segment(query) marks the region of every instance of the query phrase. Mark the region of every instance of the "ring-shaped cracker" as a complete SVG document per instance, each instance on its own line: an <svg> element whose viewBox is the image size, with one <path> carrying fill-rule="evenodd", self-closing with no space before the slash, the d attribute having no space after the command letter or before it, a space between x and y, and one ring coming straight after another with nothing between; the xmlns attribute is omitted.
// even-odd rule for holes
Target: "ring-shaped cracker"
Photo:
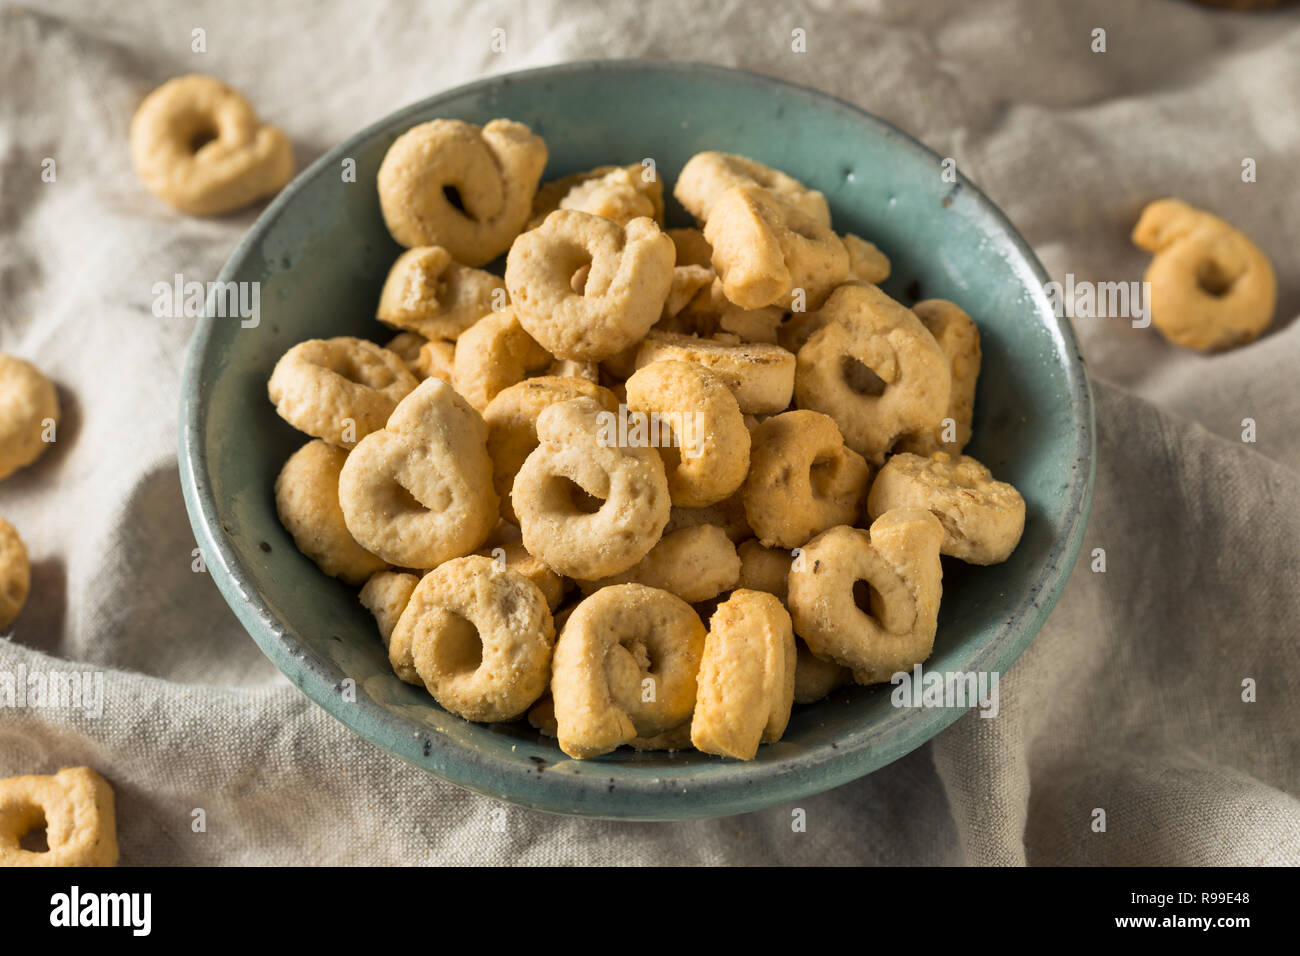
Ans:
<svg viewBox="0 0 1300 956"><path fill-rule="evenodd" d="M484 420L488 428L487 451L492 460L494 485L501 500L501 516L510 522L519 523L509 499L515 478L526 459L538 445L537 418L545 408L557 402L582 397L594 398L606 411L617 412L619 401L609 390L583 378L545 375L524 380L499 391L483 411Z"/></svg>
<svg viewBox="0 0 1300 956"><path fill-rule="evenodd" d="M510 298L523 327L549 352L559 358L581 361L602 361L638 342L660 317L672 284L675 250L672 242L649 217L633 219L627 226L580 211L560 209L548 216L541 226L520 236L510 250L504 277ZM589 266L581 291L574 291L574 274Z"/></svg>
<svg viewBox="0 0 1300 956"><path fill-rule="evenodd" d="M894 450L924 455L940 451L958 456L971 439L974 400L981 363L981 349L978 329L972 318L955 303L940 298L920 301L912 308L948 359L951 376L951 392L947 411L944 419L936 429L903 436ZM944 440L949 418L952 426L952 441Z"/></svg>
<svg viewBox="0 0 1300 956"><path fill-rule="evenodd" d="M456 343L451 379L456 389L476 409L481 413L498 393L523 380L531 372L546 368L554 358L532 338L519 322L511 306L483 317L462 334Z"/></svg>
<svg viewBox="0 0 1300 956"><path fill-rule="evenodd" d="M408 646L415 671L431 695L446 709L472 721L490 722L509 721L523 714L546 690L555 635L553 621L542 590L518 571L500 568L495 560L477 554L447 561L424 576L413 592L393 634L392 646Z"/></svg>
<svg viewBox="0 0 1300 956"><path fill-rule="evenodd" d="M507 303L504 282L491 273L456 263L446 249L436 246L410 248L395 261L385 281L376 313L379 320L393 327L412 330L431 340L454 340L482 317Z"/></svg>
<svg viewBox="0 0 1300 956"><path fill-rule="evenodd" d="M827 528L855 521L866 492L871 469L861 456L847 447L832 418L818 412L792 411L763 420L751 433L750 471L742 491L747 520L764 546L790 549L798 547Z"/></svg>
<svg viewBox="0 0 1300 956"><path fill-rule="evenodd" d="M26 547L16 529L7 521L0 519L0 632L6 632L22 610L29 595L31 578L30 561Z"/></svg>
<svg viewBox="0 0 1300 956"><path fill-rule="evenodd" d="M13 356L0 354L0 481L17 470L35 462L53 443L47 439L56 437L60 411L56 387L44 374L29 362Z"/></svg>
<svg viewBox="0 0 1300 956"><path fill-rule="evenodd" d="M786 203L770 191L757 187L737 187L723 194L712 207L703 231L712 248L712 263L728 300L745 309L755 310L770 306L818 308L835 287L851 278L849 254L842 240L827 226Z"/></svg>
<svg viewBox="0 0 1300 956"><path fill-rule="evenodd" d="M1159 331L1174 344L1203 351L1223 350L1251 342L1271 323L1276 305L1276 276L1270 261L1262 250L1239 230L1220 218L1175 199L1161 199L1146 206L1132 235L1135 245L1155 253L1144 277L1150 288L1150 319Z"/></svg>
<svg viewBox="0 0 1300 956"><path fill-rule="evenodd" d="M837 289L821 310L828 323L812 335L798 353L795 388L797 406L825 413L835 420L848 446L874 464L880 464L895 441L903 434L937 429L947 412L951 393L951 375L948 358L917 315L872 285L844 285Z"/></svg>
<svg viewBox="0 0 1300 956"><path fill-rule="evenodd" d="M707 632L692 606L668 592L635 583L603 588L580 603L566 621L556 643L551 682L560 748L574 758L595 757L639 737L652 737L674 728L689 718L696 702L697 677Z"/></svg>
<svg viewBox="0 0 1300 956"><path fill-rule="evenodd" d="M290 348L277 363L268 382L268 394L279 415L298 430L342 448L351 448L372 432L381 429L401 401L420 384L398 354L365 340L351 337L306 340Z"/></svg>
<svg viewBox="0 0 1300 956"><path fill-rule="evenodd" d="M171 79L145 97L132 118L129 135L131 156L138 175L155 195L182 212L198 216L215 216L238 209L277 192L293 176L294 162L291 144L285 134L274 126L261 123L245 96L210 76L192 74Z"/></svg>
<svg viewBox="0 0 1300 956"><path fill-rule="evenodd" d="M696 363L668 359L640 367L626 382L627 410L642 415L665 463L672 504L679 507L703 507L720 501L735 493L744 481L749 467L750 435L736 399L721 377ZM672 435L663 435L665 424Z"/></svg>
<svg viewBox="0 0 1300 956"><path fill-rule="evenodd" d="M358 544L348 530L339 499L339 477L348 456L347 451L317 439L299 448L285 463L277 477L274 490L277 510L281 523L290 533L298 549L311 560L326 574L358 587L387 566L384 561Z"/></svg>
<svg viewBox="0 0 1300 956"><path fill-rule="evenodd" d="M521 123L497 118L482 127L458 120L438 119L412 127L396 139L387 152L377 175L381 212L391 235L405 247L443 246L457 262L470 267L483 266L507 250L525 225L548 153L545 143Z"/></svg>
<svg viewBox="0 0 1300 956"><path fill-rule="evenodd" d="M96 772L85 767L62 768L54 776L29 775L0 780L0 867L65 867L114 866L118 860L114 794L109 784ZM44 824L47 851L26 850L21 845L22 837Z"/></svg>
<svg viewBox="0 0 1300 956"><path fill-rule="evenodd" d="M1025 500L1012 485L996 480L988 468L969 455L953 458L942 451L928 457L906 453L893 455L881 469L872 485L867 501L867 512L873 519L893 509L908 507L928 509L945 529L940 552L971 564L988 565L1005 561L1015 549L1023 532L1026 510Z"/></svg>
<svg viewBox="0 0 1300 956"><path fill-rule="evenodd" d="M865 531L843 525L827 530L804 545L800 559L791 566L788 601L795 631L814 653L851 669L858 684L886 682L896 672L907 671L930 656L936 631L942 574L939 548L944 534L938 520L924 509L904 508L885 512Z"/></svg>
<svg viewBox="0 0 1300 956"><path fill-rule="evenodd" d="M726 192L738 186L762 187L824 226L832 224L829 207L823 194L806 186L786 173L743 156L712 151L694 154L683 167L674 186L674 195L686 210L702 223L709 218L715 204Z"/></svg>
<svg viewBox="0 0 1300 956"><path fill-rule="evenodd" d="M608 439L610 419L616 418L594 399L583 397L550 404L537 416L538 447L529 455L516 476L511 496L526 549L560 574L581 579L594 580L622 573L646 556L660 538L671 508L663 462L655 449L647 447L621 447Z"/></svg>
<svg viewBox="0 0 1300 956"><path fill-rule="evenodd" d="M499 503L492 485L492 465L486 451L486 427L478 413L444 381L430 377L402 402L382 429L364 438L349 455L339 477L339 498L348 530L360 545L392 565L424 570L471 552L481 544L497 523Z"/></svg>
<svg viewBox="0 0 1300 956"><path fill-rule="evenodd" d="M776 596L759 590L737 589L711 616L698 677L697 699L691 726L691 743L702 752L744 760L753 759L761 742L779 741L789 721L794 695L797 656L790 616Z"/></svg>

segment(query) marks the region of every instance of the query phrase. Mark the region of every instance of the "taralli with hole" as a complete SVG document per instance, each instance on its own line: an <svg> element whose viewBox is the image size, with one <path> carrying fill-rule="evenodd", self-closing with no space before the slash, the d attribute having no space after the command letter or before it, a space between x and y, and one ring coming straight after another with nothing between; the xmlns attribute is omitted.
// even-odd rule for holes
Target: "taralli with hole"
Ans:
<svg viewBox="0 0 1300 956"><path fill-rule="evenodd" d="M736 586L741 567L735 546L720 527L710 525L702 525L665 534L642 560L621 574L595 581L578 582L584 593L591 593L603 587L625 583L637 583L667 591L692 604L708 600Z"/></svg>
<svg viewBox="0 0 1300 956"><path fill-rule="evenodd" d="M30 589L30 561L25 545L15 528L7 521L0 519L0 632L5 632L14 622L25 605Z"/></svg>
<svg viewBox="0 0 1300 956"><path fill-rule="evenodd" d="M546 144L523 124L498 118L481 127L458 120L437 119L406 130L389 148L378 172L378 187L382 216L395 241L406 247L441 246L458 262L471 267L483 266L507 250L525 225L548 154Z"/></svg>
<svg viewBox="0 0 1300 956"><path fill-rule="evenodd" d="M481 413L498 393L523 380L530 373L546 368L554 359L524 329L518 320L514 309L509 307L482 318L457 340L451 380L455 388L476 409Z"/></svg>
<svg viewBox="0 0 1300 956"><path fill-rule="evenodd" d="M738 589L717 609L710 620L698 677L697 699L691 726L691 743L702 752L744 760L753 759L761 742L779 741L789 721L795 685L796 653L790 615L775 596L761 591Z"/></svg>
<svg viewBox="0 0 1300 956"><path fill-rule="evenodd" d="M766 419L752 431L751 467L742 492L746 515L758 539L766 546L790 549L800 546L826 528L855 521L866 492L871 469L859 454L846 447L833 419L816 411L792 411Z"/></svg>
<svg viewBox="0 0 1300 956"><path fill-rule="evenodd" d="M560 209L548 216L541 226L520 236L510 249L505 274L506 287L522 326L549 352L558 358L582 361L602 361L638 342L660 317L672 283L675 248L651 218L635 218L624 227L608 219L573 210ZM573 289L573 275L585 266L590 266L580 292Z"/></svg>
<svg viewBox="0 0 1300 956"><path fill-rule="evenodd" d="M399 631L395 628L411 596L400 592L408 586L406 582L383 581L381 573L371 597L372 602L384 604L382 610L372 607L389 653L390 662L396 675L405 682L420 686L424 683L416 671L411 642L414 631L409 629ZM520 573L540 589L552 613L561 599L566 582L542 563L527 553L518 537L518 529L501 523L490 536L487 543L476 554L492 559L500 570L507 569ZM420 578L405 574L411 579L408 587L413 592ZM387 626L390 633L383 634Z"/></svg>
<svg viewBox="0 0 1300 956"><path fill-rule="evenodd" d="M825 413L835 420L848 446L874 464L882 463L887 452L902 434L938 430L943 417L947 414L951 392L949 360L917 315L872 285L849 285L838 288L822 310L828 324L812 335L798 353L795 389L797 406Z"/></svg>
<svg viewBox="0 0 1300 956"><path fill-rule="evenodd" d="M483 416L488 429L487 450L492 460L494 485L501 500L502 517L509 521L518 523L510 497L515 478L521 466L539 443L536 427L538 417L544 409L558 402L581 397L595 399L605 411L616 412L619 404L617 398L605 388L580 378L547 375L523 380L499 392L485 408Z"/></svg>
<svg viewBox="0 0 1300 956"><path fill-rule="evenodd" d="M492 486L492 466L486 450L486 427L478 413L445 382L431 377L401 402L382 430L369 435L350 453L339 477L339 498L348 530L360 545L389 563L404 568L428 569L478 548L497 523L499 502Z"/></svg>
<svg viewBox="0 0 1300 956"><path fill-rule="evenodd" d="M382 428L399 403L420 384L398 355L369 341L348 337L304 341L288 350L277 363L268 382L268 395L280 416L298 430L342 448L351 448L371 433Z"/></svg>
<svg viewBox="0 0 1300 956"><path fill-rule="evenodd" d="M742 413L759 415L780 412L789 406L794 388L796 357L778 346L761 343L743 343L699 338L693 336L651 331L636 351L635 364L638 369L659 361L683 361L699 365L719 376L735 396Z"/></svg>
<svg viewBox="0 0 1300 956"><path fill-rule="evenodd" d="M31 775L0 780L0 867L112 867L119 857L116 829L114 794L109 784L96 772L84 767L60 769L57 774L47 776ZM20 843L26 834L40 826L44 824L47 851L25 850Z"/></svg>
<svg viewBox="0 0 1300 956"><path fill-rule="evenodd" d="M958 456L971 438L974 401L981 362L981 350L978 328L969 315L952 301L931 299L916 303L912 308L948 358L951 377L951 389L947 413L936 429L903 436L894 450L926 455L941 451ZM946 437L951 427L951 440Z"/></svg>
<svg viewBox="0 0 1300 956"><path fill-rule="evenodd" d="M309 558L325 573L359 587L376 573L386 567L386 562L359 545L349 533L339 501L339 477L349 453L318 439L305 444L287 460L276 480L275 489L276 508L282 525L289 531L298 549Z"/></svg>
<svg viewBox="0 0 1300 956"><path fill-rule="evenodd" d="M873 519L893 509L910 507L927 509L940 521L944 532L940 552L971 564L988 565L1005 561L1015 549L1023 532L1026 511L1024 499L1012 485L996 480L984 465L969 456L953 458L942 451L927 458L912 454L898 454L891 457L876 477L867 500L867 512Z"/></svg>
<svg viewBox="0 0 1300 956"><path fill-rule="evenodd" d="M136 172L151 192L181 212L198 216L216 216L238 209L279 191L294 174L292 146L282 130L260 122L255 111L243 95L210 76L192 74L172 79L150 93L139 106L130 124L130 151Z"/></svg>
<svg viewBox="0 0 1300 956"><path fill-rule="evenodd" d="M421 577L409 573L384 570L373 574L361 589L359 597L361 603L375 618L385 647L389 647L392 635Z"/></svg>
<svg viewBox="0 0 1300 956"><path fill-rule="evenodd" d="M491 273L456 263L446 249L436 246L410 248L398 258L390 270L382 290L376 314L379 320L391 326L416 332L428 339L454 340L482 317L505 306L508 302L503 281Z"/></svg>
<svg viewBox="0 0 1300 956"><path fill-rule="evenodd" d="M712 264L730 301L748 310L774 305L817 309L835 287L850 278L848 252L840 238L826 225L781 200L771 192L758 187L737 187L723 194L712 207L703 231L713 250Z"/></svg>
<svg viewBox="0 0 1300 956"><path fill-rule="evenodd" d="M625 584L601 589L580 603L565 623L555 647L551 684L559 745L571 757L588 758L607 753L637 737L651 737L677 727L690 717L696 702L697 677L705 641L705 627L690 605L668 592L636 584Z"/></svg>
<svg viewBox="0 0 1300 956"><path fill-rule="evenodd" d="M683 507L704 507L727 498L739 489L749 469L750 436L736 399L723 379L699 364L669 360L642 366L626 382L627 409L642 416L664 460L672 504ZM664 424L671 431L668 442L662 433Z"/></svg>
<svg viewBox="0 0 1300 956"><path fill-rule="evenodd" d="M416 672L433 698L448 710L468 720L490 722L511 720L524 714L546 689L554 640L554 625L543 593L523 575L482 556L472 555L448 561L426 574L416 588L394 632L393 643L409 646Z"/></svg>
<svg viewBox="0 0 1300 956"><path fill-rule="evenodd" d="M670 498L663 463L656 449L647 447L618 447L602 440L605 427L601 416L611 414L592 398L577 398L549 405L537 418L538 447L528 456L515 478L511 500L519 519L525 548L560 574L593 581L626 571L647 555L659 539L669 516Z"/></svg>
<svg viewBox="0 0 1300 956"><path fill-rule="evenodd" d="M1219 351L1252 342L1271 323L1276 305L1276 277L1270 260L1255 243L1223 219L1171 197L1147 205L1132 234L1133 243L1154 254L1144 278L1150 285L1150 318L1158 330L1174 344L1203 351Z"/></svg>
<svg viewBox="0 0 1300 956"><path fill-rule="evenodd" d="M737 187L757 187L768 191L821 225L829 227L831 220L829 208L823 194L806 186L787 174L742 156L711 151L697 153L686 163L678 177L673 193L680 203L700 222L708 221L716 204L724 194Z"/></svg>
<svg viewBox="0 0 1300 956"><path fill-rule="evenodd" d="M57 425L60 418L60 408L56 389L52 382L31 363L13 356L0 354L0 480L33 463L50 447L57 435Z"/></svg>
<svg viewBox="0 0 1300 956"><path fill-rule="evenodd" d="M815 655L832 660L852 670L858 684L886 682L896 672L909 670L930 656L936 632L942 573L939 554L944 531L932 513L916 507L890 510L875 520L868 531L841 525L823 532L803 547L801 557L791 567L788 599L795 630ZM858 583L865 582L869 601L863 601L856 592Z"/></svg>

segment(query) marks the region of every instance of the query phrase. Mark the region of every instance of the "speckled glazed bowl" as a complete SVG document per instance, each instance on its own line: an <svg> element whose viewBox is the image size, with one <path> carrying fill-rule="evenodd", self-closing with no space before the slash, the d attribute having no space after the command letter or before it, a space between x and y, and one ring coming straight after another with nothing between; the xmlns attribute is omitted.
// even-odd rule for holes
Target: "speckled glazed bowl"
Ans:
<svg viewBox="0 0 1300 956"><path fill-rule="evenodd" d="M278 196L233 253L219 280L261 282L261 322L255 329L224 318L202 319L190 348L182 399L180 465L189 513L210 572L234 611L264 652L303 692L368 741L456 784L525 806L563 813L638 819L708 817L753 810L825 790L885 766L935 735L960 715L960 709L894 708L888 687L843 689L821 704L797 707L784 738L745 764L704 755L619 752L596 760L574 761L525 725L477 725L443 711L426 693L395 678L371 619L352 590L320 573L297 549L275 515L272 484L284 460L305 440L277 417L266 397L266 381L278 356L301 339L351 334L383 341L391 334L372 319L382 281L399 250L383 226L374 182L385 149L409 126L442 116L482 123L499 116L524 121L550 145L547 179L601 164L654 160L669 184L690 155L706 148L743 154L784 170L826 194L838 228L871 238L892 258L893 274L885 289L907 304L922 296L957 300L981 325L984 358L970 452L1020 489L1029 505L1025 536L1009 562L985 569L945 561L944 595L935 650L925 667L943 671L1006 671L1039 629L1063 587L1080 547L1091 498L1094 447L1093 415L1086 377L1071 328L1049 308L1043 268L1009 222L969 181L944 182L936 155L890 125L830 96L756 75L702 65L615 61L565 65L482 80L412 105L361 132L320 158ZM356 183L339 175L347 158L356 160ZM355 680L356 702L340 692L346 677ZM669 221L686 224L684 211L670 202Z"/></svg>

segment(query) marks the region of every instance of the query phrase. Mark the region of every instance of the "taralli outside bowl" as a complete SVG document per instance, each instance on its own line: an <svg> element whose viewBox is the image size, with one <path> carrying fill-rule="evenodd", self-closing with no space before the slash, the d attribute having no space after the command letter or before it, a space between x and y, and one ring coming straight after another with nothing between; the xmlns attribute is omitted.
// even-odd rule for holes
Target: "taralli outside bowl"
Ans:
<svg viewBox="0 0 1300 956"><path fill-rule="evenodd" d="M384 341L393 334L372 318L386 272L401 250L385 230L374 182L387 147L407 128L441 116L482 124L499 116L524 122L549 143L548 179L602 164L653 161L670 185L689 156L706 149L739 153L788 172L827 195L838 230L869 237L894 263L886 291L909 305L917 296L952 298L977 319L982 336L983 359L970 452L1021 491L1029 507L1024 537L1008 562L978 569L945 559L939 631L927 670L1005 672L1042 625L1066 582L1080 548L1091 501L1095 446L1092 403L1082 361L1069 324L1055 317L1043 287L1048 277L1025 242L995 206L967 180L943 181L940 157L885 122L830 96L765 77L704 65L616 61L564 65L481 80L405 108L329 151L294 180L267 209L221 271L219 281L260 283L261 323L248 328L237 318L202 318L191 343L182 398L180 468L189 514L210 573L235 613L269 658L305 693L366 740L454 783L520 805L561 813L636 819L711 817L755 810L832 788L878 769L921 745L959 717L959 709L895 708L887 686L845 688L821 703L796 708L784 738L745 763L695 753L639 753L625 748L602 758L574 761L525 725L479 725L452 715L393 674L373 620L351 589L321 573L297 548L278 520L272 490L280 467L306 439L278 418L265 391L274 362L290 347L308 338L352 335ZM669 224L686 225L684 210L670 203ZM355 160L355 183L340 175L348 160Z"/></svg>

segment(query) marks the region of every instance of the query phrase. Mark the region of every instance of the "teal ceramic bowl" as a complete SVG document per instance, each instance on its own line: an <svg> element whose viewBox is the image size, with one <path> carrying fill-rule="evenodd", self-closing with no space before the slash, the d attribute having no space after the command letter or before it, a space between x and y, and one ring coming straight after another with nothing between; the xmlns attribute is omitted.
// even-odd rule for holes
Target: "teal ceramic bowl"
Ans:
<svg viewBox="0 0 1300 956"><path fill-rule="evenodd" d="M549 143L548 179L601 164L654 160L670 184L690 155L708 149L740 153L789 172L827 195L837 228L872 238L893 260L887 291L907 304L921 297L951 297L977 319L984 355L970 452L1022 491L1029 509L1024 538L1008 563L975 569L945 559L944 595L931 671L1007 671L1052 609L1076 559L1089 511L1095 451L1092 406L1082 360L1068 323L1055 317L1043 290L1045 271L1005 217L968 181L944 182L938 156L887 123L832 97L765 77L704 65L615 61L573 64L486 79L410 105L320 157L277 197L233 253L219 280L261 283L261 320L254 329L228 317L202 319L191 343L182 398L179 464L190 517L210 573L238 617L269 658L305 693L364 739L444 779L503 800L553 812L630 819L673 819L733 814L796 799L856 779L912 751L956 719L961 709L894 708L888 687L846 688L820 704L797 707L784 738L745 763L702 755L619 752L596 760L574 761L524 725L474 725L440 709L428 695L394 677L372 621L352 590L325 576L298 552L277 518L271 490L280 466L305 439L278 418L266 396L266 381L279 355L304 338L355 335L382 341L392 334L372 319L382 281L399 250L382 223L374 182L385 149L408 127L440 116L482 123L499 116L524 121ZM356 182L340 176L347 159L355 160ZM673 203L669 223L686 224L685 214Z"/></svg>

